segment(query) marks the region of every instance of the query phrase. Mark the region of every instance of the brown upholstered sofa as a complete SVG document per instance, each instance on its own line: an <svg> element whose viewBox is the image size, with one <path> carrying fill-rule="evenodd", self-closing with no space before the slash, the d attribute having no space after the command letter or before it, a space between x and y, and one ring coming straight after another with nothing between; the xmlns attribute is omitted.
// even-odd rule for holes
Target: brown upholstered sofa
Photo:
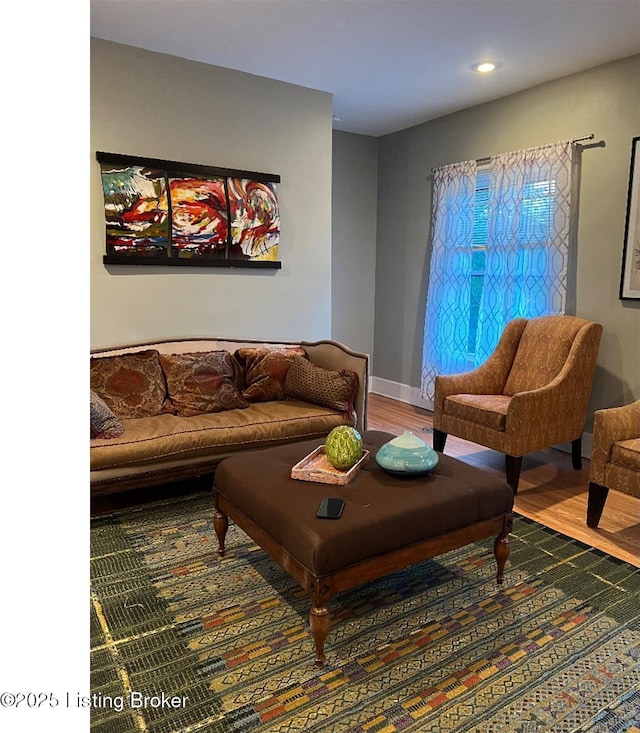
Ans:
<svg viewBox="0 0 640 733"><path fill-rule="evenodd" d="M90 443L91 496L165 483L212 473L221 459L238 452L325 436L334 426L347 424L366 430L368 375L368 357L334 341L280 343L243 340L201 338L142 343L91 352L92 436ZM103 424L94 429L94 415L100 415Z"/></svg>
<svg viewBox="0 0 640 733"><path fill-rule="evenodd" d="M587 524L594 528L598 526L609 490L619 491L640 498L640 399L632 403L623 406L597 410L594 414L593 442L590 467Z"/></svg>

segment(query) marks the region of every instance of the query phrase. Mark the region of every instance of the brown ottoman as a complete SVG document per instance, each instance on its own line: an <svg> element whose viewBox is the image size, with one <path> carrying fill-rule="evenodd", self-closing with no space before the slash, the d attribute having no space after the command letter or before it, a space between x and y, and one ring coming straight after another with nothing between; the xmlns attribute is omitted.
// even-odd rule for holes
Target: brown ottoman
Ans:
<svg viewBox="0 0 640 733"><path fill-rule="evenodd" d="M503 479L442 454L436 469L424 477L402 478L387 474L375 462L377 448L395 436L384 432L370 431L363 434L364 447L370 451L369 459L352 481L340 486L290 479L291 468L322 442L317 440L276 447L228 458L218 466L214 481L216 511L214 523L222 556L229 517L309 592L312 603L310 624L316 647L316 664L324 662L324 644L330 625L328 602L335 592L350 588L450 550L489 536L496 536L494 551L497 563L497 583L502 582L505 564L508 557L508 534L512 525L513 491ZM322 498L343 497L347 503L339 520L318 519L315 514Z"/></svg>

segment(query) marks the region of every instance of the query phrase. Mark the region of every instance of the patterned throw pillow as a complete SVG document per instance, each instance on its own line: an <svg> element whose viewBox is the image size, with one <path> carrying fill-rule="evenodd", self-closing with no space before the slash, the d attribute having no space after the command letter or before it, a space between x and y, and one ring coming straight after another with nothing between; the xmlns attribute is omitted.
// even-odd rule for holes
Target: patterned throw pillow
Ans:
<svg viewBox="0 0 640 733"><path fill-rule="evenodd" d="M292 363L285 380L284 388L286 396L322 406L353 416L354 412L354 403L359 384L358 375L354 372L346 369L335 371L322 368L303 358L296 358Z"/></svg>
<svg viewBox="0 0 640 733"><path fill-rule="evenodd" d="M158 350L146 350L123 355L92 358L90 366L90 386L105 402L115 415L121 419L139 418L157 415L162 412L166 397L166 385L160 364Z"/></svg>
<svg viewBox="0 0 640 733"><path fill-rule="evenodd" d="M192 416L197 414L218 412L238 408L245 408L249 405L234 385L234 368L231 354L223 350L218 351L165 355L160 355L160 361L166 377L170 403L177 414L183 416Z"/></svg>
<svg viewBox="0 0 640 733"><path fill-rule="evenodd" d="M92 390L90 390L90 438L110 439L120 437L124 432L124 427L120 421L109 408L103 400Z"/></svg>
<svg viewBox="0 0 640 733"><path fill-rule="evenodd" d="M289 368L294 359L307 357L303 347L269 348L259 347L254 348L239 348L234 355L244 371L244 384L243 397L252 402L261 402L277 400L281 400L285 398L284 384Z"/></svg>

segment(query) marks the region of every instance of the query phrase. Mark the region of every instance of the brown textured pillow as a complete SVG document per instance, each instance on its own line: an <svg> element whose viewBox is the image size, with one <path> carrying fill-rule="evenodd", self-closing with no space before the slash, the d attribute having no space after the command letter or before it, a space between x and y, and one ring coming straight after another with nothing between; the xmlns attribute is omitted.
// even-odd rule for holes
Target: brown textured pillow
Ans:
<svg viewBox="0 0 640 733"><path fill-rule="evenodd" d="M354 412L354 403L359 383L357 373L346 369L335 371L322 368L303 358L296 358L291 365L286 376L284 388L287 396L327 407L352 416Z"/></svg>
<svg viewBox="0 0 640 733"><path fill-rule="evenodd" d="M244 376L244 389L242 393L245 398L252 402L261 402L285 399L284 383L290 366L294 359L306 357L306 351L301 347L271 348L257 347L255 348L240 348L235 353L236 359L243 368Z"/></svg>
<svg viewBox="0 0 640 733"><path fill-rule="evenodd" d="M116 356L92 357L90 365L90 387L99 395L118 418L125 419L153 416L162 412L166 397L166 385L157 350L147 350Z"/></svg>
<svg viewBox="0 0 640 733"><path fill-rule="evenodd" d="M165 355L159 355L166 379L170 403L177 414L183 416L191 416L203 413L209 413L247 407L249 403L244 399L234 385L234 369L231 354L223 350L218 351Z"/></svg>

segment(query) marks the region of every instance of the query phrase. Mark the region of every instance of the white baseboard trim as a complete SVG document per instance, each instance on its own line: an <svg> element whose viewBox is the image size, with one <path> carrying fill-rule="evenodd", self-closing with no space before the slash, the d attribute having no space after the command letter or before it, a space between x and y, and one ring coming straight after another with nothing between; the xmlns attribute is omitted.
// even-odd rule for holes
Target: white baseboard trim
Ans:
<svg viewBox="0 0 640 733"><path fill-rule="evenodd" d="M419 389L407 385L383 378L373 376L370 379L370 391L383 396L432 411L433 407L433 402L422 397Z"/></svg>
<svg viewBox="0 0 640 733"><path fill-rule="evenodd" d="M433 411L433 405L432 401L422 397L419 389L411 386L383 378L372 376L369 381L370 386L369 391L402 402L431 411ZM586 459L590 459L591 455L593 437L591 433L583 433L581 448L582 457ZM557 449L566 452L571 453L571 443L565 443L554 446Z"/></svg>

